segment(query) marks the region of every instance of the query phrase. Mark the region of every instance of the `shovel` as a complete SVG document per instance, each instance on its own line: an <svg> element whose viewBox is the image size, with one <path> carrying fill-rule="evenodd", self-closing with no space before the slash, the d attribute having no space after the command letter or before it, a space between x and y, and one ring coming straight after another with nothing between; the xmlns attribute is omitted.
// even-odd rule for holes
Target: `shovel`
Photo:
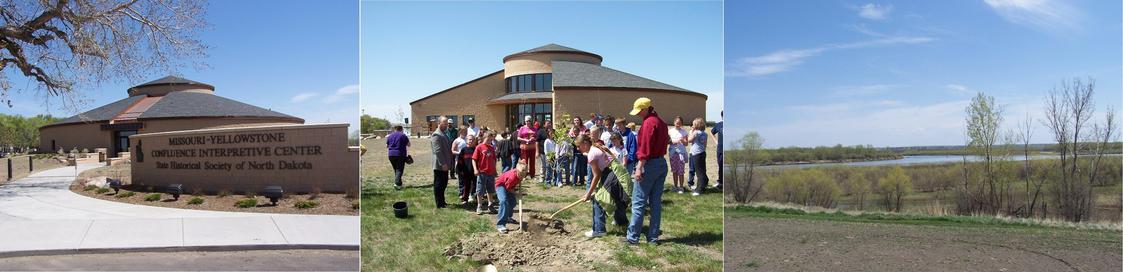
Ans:
<svg viewBox="0 0 1123 272"><path fill-rule="evenodd" d="M525 231L527 231L528 224L525 220L524 222L523 209L523 203L521 199L518 202L519 210L519 219L518 221L520 226L520 230Z"/></svg>
<svg viewBox="0 0 1123 272"><path fill-rule="evenodd" d="M575 202L568 205L562 208L556 212L550 215L549 219L553 221L554 217L563 211L564 211L583 202L583 201L579 199Z"/></svg>

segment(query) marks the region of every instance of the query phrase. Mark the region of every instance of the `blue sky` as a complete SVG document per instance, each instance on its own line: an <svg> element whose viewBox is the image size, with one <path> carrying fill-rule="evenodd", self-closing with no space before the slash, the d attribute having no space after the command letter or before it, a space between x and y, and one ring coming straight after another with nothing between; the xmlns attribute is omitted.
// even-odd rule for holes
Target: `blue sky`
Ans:
<svg viewBox="0 0 1123 272"><path fill-rule="evenodd" d="M351 130L358 130L358 3L353 1L322 1L313 5L304 1L213 1L209 4L206 18L210 26L198 37L209 47L207 59L202 60L209 66L201 69L190 67L179 70L179 76L215 85L217 95L303 118L309 123L351 123ZM137 82L111 82L97 87L79 90L87 101L78 111L85 111L127 97L127 87L165 76L165 72L153 72L144 80ZM43 98L28 91L19 91L13 97L15 105L11 108L4 107L3 112L27 115L46 113L64 117L78 113L59 108L56 102L44 108ZM22 88L25 78L10 76L14 88Z"/></svg>
<svg viewBox="0 0 1123 272"><path fill-rule="evenodd" d="M507 55L550 43L554 43L599 54L605 58L601 65L709 95L706 113L710 119L717 119L723 102L722 19L722 3L714 1L659 2L393 2L363 1L362 6L362 107L367 114L392 119L399 108L409 117L409 102L502 69L502 58Z"/></svg>
<svg viewBox="0 0 1123 272"><path fill-rule="evenodd" d="M1110 104L1118 111L1123 93L1120 80L1123 73L1123 33L1120 1L988 0L984 1L732 1L726 3L726 86L728 103L742 106L730 108L727 130L732 141L749 131L759 131L767 147L870 144L877 146L946 145L963 144L964 109L975 91L984 91L1006 107L1007 128L1014 128L1014 123L1025 119L1026 113L1040 121L1044 94L1065 79L1088 76L1097 79L1096 101L1098 122ZM1047 143L1050 137L1040 122L1036 122L1034 142Z"/></svg>

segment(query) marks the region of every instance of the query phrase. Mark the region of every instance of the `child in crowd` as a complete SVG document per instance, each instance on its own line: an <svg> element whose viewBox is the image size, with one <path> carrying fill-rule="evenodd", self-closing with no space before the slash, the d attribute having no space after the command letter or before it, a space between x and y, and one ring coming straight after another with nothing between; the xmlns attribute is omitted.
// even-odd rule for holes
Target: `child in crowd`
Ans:
<svg viewBox="0 0 1123 272"><path fill-rule="evenodd" d="M683 126L683 118L677 115L673 120L673 127L668 129L670 144L668 152L670 171L672 175L673 185L672 191L680 194L690 189L684 186L684 166L688 159L685 146L687 142L687 133ZM693 185L692 183L686 186Z"/></svg>
<svg viewBox="0 0 1123 272"><path fill-rule="evenodd" d="M571 151L571 143L564 139L560 139L555 146L554 152L555 152L556 163L555 164L554 185L560 188L563 184L567 185L571 183L571 175L573 171L571 163L572 158Z"/></svg>
<svg viewBox="0 0 1123 272"><path fill-rule="evenodd" d="M466 205L470 202L478 200L474 196L476 180L472 163L472 157L475 151L478 141L475 136L467 135L465 143L457 150L453 150L456 155L456 163L459 186L459 195L461 202L461 206ZM461 130L462 134L465 131Z"/></svg>
<svg viewBox="0 0 1123 272"><path fill-rule="evenodd" d="M618 133L613 133L610 137L611 144L609 149L613 154L617 161L624 165L627 165L627 161L626 159L628 154L627 150L624 145L623 137Z"/></svg>
<svg viewBox="0 0 1123 272"><path fill-rule="evenodd" d="M512 154L510 146L511 142L509 138L510 133L504 130L501 134L501 139L498 140L496 144L496 152L501 165L501 170L499 171L505 172L509 170L513 167L511 154Z"/></svg>
<svg viewBox="0 0 1123 272"><path fill-rule="evenodd" d="M494 140L495 136L495 132L486 132L483 143L475 147L472 157L472 164L477 180L475 185L476 191L477 206L476 211L477 215L482 215L485 211L483 200L486 194L488 202L485 210L489 211L493 204L493 200L495 193L494 185L497 173L496 167L497 153L495 147L491 144Z"/></svg>
<svg viewBox="0 0 1123 272"><path fill-rule="evenodd" d="M451 150L454 156L458 156L461 155L457 152L462 149L466 142L467 130L465 126L461 126L459 130L451 129L449 130L455 130L457 136L451 144ZM450 171L450 179L457 179L457 175L459 175L458 167L459 163L458 159L453 159L452 171Z"/></svg>
<svg viewBox="0 0 1123 272"><path fill-rule="evenodd" d="M517 200L517 189L522 179L526 178L528 174L527 166L525 163L519 162L515 168L500 175L495 183L495 190L499 199L499 203L497 221L496 225L497 229L500 233L507 233L506 223L518 223L511 219Z"/></svg>
<svg viewBox="0 0 1123 272"><path fill-rule="evenodd" d="M556 159L556 153L552 154L556 147L553 134L555 129L550 128L546 128L546 138L543 143L543 155L545 158L545 162L543 168L544 172L542 182L550 185L554 180Z"/></svg>
<svg viewBox="0 0 1123 272"><path fill-rule="evenodd" d="M690 183L693 183L696 174L698 178L698 182L694 188L693 196L697 196L701 194L707 186L709 179L706 170L706 147L708 140L708 136L705 132L705 121L701 118L697 118L693 120L692 129L687 140L690 144L690 151L689 149L691 169Z"/></svg>

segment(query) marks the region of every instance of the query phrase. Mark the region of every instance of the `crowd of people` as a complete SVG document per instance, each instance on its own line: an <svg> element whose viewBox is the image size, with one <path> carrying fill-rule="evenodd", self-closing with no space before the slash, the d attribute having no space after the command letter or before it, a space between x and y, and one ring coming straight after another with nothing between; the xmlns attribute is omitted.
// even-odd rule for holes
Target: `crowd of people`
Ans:
<svg viewBox="0 0 1123 272"><path fill-rule="evenodd" d="M675 116L671 128L659 115L650 99L641 97L635 101L630 115L641 118L641 124L629 123L625 118L591 113L586 121L577 116L571 119L569 124L556 126L549 120L538 122L528 115L514 131L497 131L479 127L470 118L465 126L453 127L445 116L439 117L436 128L429 137L432 155L434 200L437 208L446 208L445 191L450 179L457 179L460 204L465 207L475 202L477 214L498 213L496 230L506 233L506 224L512 223L511 214L522 180L531 180L558 187L571 186L583 187L585 191L582 201L591 202L593 207L593 227L585 235L592 238L605 236L607 210L611 210L614 224L627 227L626 244L639 243L645 215L650 212L649 228L646 234L648 243L657 243L660 230L662 196L668 171L672 177L672 193L690 192L695 196L703 194L710 184L706 168L707 146L713 135L718 144L717 157L719 166L723 158L721 147L722 123L718 122L708 133L703 118L696 118L686 127L682 117ZM401 178L408 156L409 141L398 125L386 139L397 188L402 187ZM714 188L720 189L722 177L720 170ZM626 211L630 205L632 215L630 221Z"/></svg>

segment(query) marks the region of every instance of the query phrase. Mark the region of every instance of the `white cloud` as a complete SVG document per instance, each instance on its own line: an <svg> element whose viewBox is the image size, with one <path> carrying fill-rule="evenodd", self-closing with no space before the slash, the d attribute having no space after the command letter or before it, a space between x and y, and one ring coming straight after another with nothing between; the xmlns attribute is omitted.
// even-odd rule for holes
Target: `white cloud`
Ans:
<svg viewBox="0 0 1123 272"><path fill-rule="evenodd" d="M302 102L310 99L319 95L318 93L308 92L304 93L301 93L296 95L291 98L291 102L296 103Z"/></svg>
<svg viewBox="0 0 1123 272"><path fill-rule="evenodd" d="M348 96L354 95L358 93L360 89L359 84L351 84L353 85L348 85L340 88L330 95L324 98L323 102L328 104L337 102Z"/></svg>
<svg viewBox="0 0 1123 272"><path fill-rule="evenodd" d="M836 44L828 44L812 48L798 49L784 49L759 56L742 58L739 62L732 64L727 71L727 76L742 76L753 77L788 71L801 64L807 59L831 51L903 44L916 44L932 42L935 38L920 36L894 36L856 42Z"/></svg>
<svg viewBox="0 0 1123 272"><path fill-rule="evenodd" d="M887 19L889 14L893 9L892 5L880 5L871 3L867 3L859 8L859 12L858 15L863 18L873 20L883 20Z"/></svg>
<svg viewBox="0 0 1123 272"><path fill-rule="evenodd" d="M1012 23L1048 32L1057 33L1076 30L1080 30L1080 25L1084 15L1077 9L1071 6L1068 1L1043 0L984 0L985 3L1004 19Z"/></svg>
<svg viewBox="0 0 1123 272"><path fill-rule="evenodd" d="M963 85L957 84L948 84L945 86L952 94L961 96L966 95L972 95L975 91Z"/></svg>

